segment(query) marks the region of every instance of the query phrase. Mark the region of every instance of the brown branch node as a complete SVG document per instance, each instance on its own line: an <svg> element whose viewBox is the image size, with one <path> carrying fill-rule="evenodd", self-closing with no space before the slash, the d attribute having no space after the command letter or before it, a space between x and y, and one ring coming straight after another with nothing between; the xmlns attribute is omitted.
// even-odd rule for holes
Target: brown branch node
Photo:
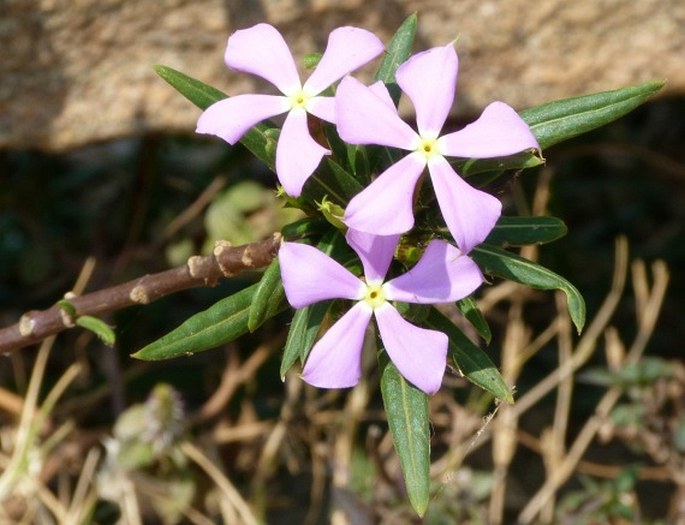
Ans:
<svg viewBox="0 0 685 525"><path fill-rule="evenodd" d="M147 304L165 296L194 287L216 285L220 278L233 276L247 269L254 269L267 266L275 257L281 242L281 234L275 233L270 239L235 247L226 241L217 243L212 255L190 257L186 263L179 267L154 274L150 274L113 287L78 296L69 293L69 302L74 310L73 314L56 305L44 310L27 312L13 325L0 329L0 352L10 352L33 344L73 326L77 318L84 315L101 316L135 305Z"/></svg>

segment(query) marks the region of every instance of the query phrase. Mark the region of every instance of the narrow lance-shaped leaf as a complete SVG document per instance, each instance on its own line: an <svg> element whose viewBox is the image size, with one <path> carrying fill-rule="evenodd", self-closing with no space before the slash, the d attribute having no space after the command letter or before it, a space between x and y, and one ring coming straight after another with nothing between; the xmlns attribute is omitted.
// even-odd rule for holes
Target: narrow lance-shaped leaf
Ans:
<svg viewBox="0 0 685 525"><path fill-rule="evenodd" d="M155 65L154 69L158 75L199 108L204 110L214 103L228 97L225 93L174 69L163 65ZM265 123L259 123L244 134L240 141L244 146L273 170L275 166L275 143L278 139L273 126Z"/></svg>
<svg viewBox="0 0 685 525"><path fill-rule="evenodd" d="M403 378L384 352L379 352L379 358L381 373L381 392L395 448L398 454L410 503L419 516L423 516L428 506L430 483L430 447L428 402L427 395L412 385Z"/></svg>
<svg viewBox="0 0 685 525"><path fill-rule="evenodd" d="M446 334L450 340L448 349L450 357L468 380L489 392L497 398L510 403L514 402L512 393L497 368L485 352L476 345L451 321L435 308L431 308L425 323L427 327L438 330Z"/></svg>
<svg viewBox="0 0 685 525"><path fill-rule="evenodd" d="M543 149L609 123L625 115L642 104L664 86L664 82L653 81L616 90L597 93L555 101L522 111L520 115L529 125L538 142Z"/></svg>
<svg viewBox="0 0 685 525"><path fill-rule="evenodd" d="M411 54L417 27L417 16L415 13L406 18L394 35L386 48L386 52L375 78L383 82L386 86L395 106L398 106L401 95L401 90L396 82L395 75L397 68L408 59ZM359 175L361 179L364 175L368 181L371 173L379 173L401 158L401 152L382 146L367 145L364 150L367 158L369 173Z"/></svg>
<svg viewBox="0 0 685 525"><path fill-rule="evenodd" d="M216 102L229 96L217 89L187 75L172 68L161 65L155 65L153 68L157 74L191 102L201 109L204 110Z"/></svg>
<svg viewBox="0 0 685 525"><path fill-rule="evenodd" d="M320 326L326 314L334 301L323 301L298 310L294 314L286 342L281 363L280 372L282 379L298 358L304 363L320 330ZM328 232L322 237L316 245L319 250L330 256L335 254L334 258L345 265L351 250L338 230L330 228Z"/></svg>
<svg viewBox="0 0 685 525"><path fill-rule="evenodd" d="M533 244L545 244L556 240L564 236L567 232L567 228L563 221L555 217L547 216L528 217L510 216L501 216L485 242L490 245L511 246L521 246ZM433 231L439 237L449 241L453 238L447 229L443 227Z"/></svg>
<svg viewBox="0 0 685 525"><path fill-rule="evenodd" d="M547 216L528 217L508 216L501 216L485 242L493 245L516 246L521 246L533 244L545 244L556 240L567 234L567 228L563 221L555 217Z"/></svg>
<svg viewBox="0 0 685 525"><path fill-rule="evenodd" d="M485 244L481 244L471 252L471 256L486 273L510 280L536 288L546 290L562 290L566 295L569 312L572 320L578 331L582 330L585 322L586 310L585 303L579 291L567 280L548 269L533 262L494 246Z"/></svg>
<svg viewBox="0 0 685 525"><path fill-rule="evenodd" d="M395 73L398 67L409 58L413 46L417 25L417 15L415 13L406 18L394 35L387 47L387 51L376 75L376 80L384 81L396 106L399 102L401 91L396 83L395 77Z"/></svg>
<svg viewBox="0 0 685 525"><path fill-rule="evenodd" d="M456 302L460 311L477 331L480 337L484 339L487 344L489 344L491 340L492 334L486 319L478 307L475 300L470 296Z"/></svg>
<svg viewBox="0 0 685 525"><path fill-rule="evenodd" d="M386 52L376 74L375 79L383 82L386 86L395 105L399 104L401 91L395 80L395 73L398 67L410 57L417 27L417 14L412 14L404 21L395 33L386 48ZM338 146L338 138L333 137L332 146L340 163L344 165L355 177L365 185L370 181L370 174L375 171L383 171L383 158L392 158L392 154L384 147L362 147L341 143L345 146L346 154L342 154L342 148Z"/></svg>
<svg viewBox="0 0 685 525"><path fill-rule="evenodd" d="M526 169L538 166L545 162L538 151L534 150L527 150L510 156L498 158L478 159L470 159L465 162L461 161L451 162L459 174L465 177L471 177L476 174L496 172L500 174L507 170L515 170ZM493 179L497 177L493 175L492 177L484 178L484 180ZM468 181L472 184L475 179L471 179Z"/></svg>
<svg viewBox="0 0 685 525"><path fill-rule="evenodd" d="M259 285L255 284L245 289L219 301L206 310L192 316L171 332L133 354L132 357L145 360L162 360L191 354L210 349L234 340L248 332L248 318L251 304ZM270 318L285 309L285 302L276 297L280 292L275 292L270 301L266 318Z"/></svg>
<svg viewBox="0 0 685 525"><path fill-rule="evenodd" d="M284 296L284 291L281 279L279 259L276 257L272 261L263 274L259 282L248 312L248 330L253 333L258 327L262 325L267 318L271 303L275 300L279 302L283 300Z"/></svg>
<svg viewBox="0 0 685 525"><path fill-rule="evenodd" d="M365 147L346 143L339 136L334 125L323 124L323 129L329 146L333 153L333 155L327 159L335 159L358 183L365 187L370 181L370 176L368 162Z"/></svg>
<svg viewBox="0 0 685 525"><path fill-rule="evenodd" d="M329 157L326 157L325 163L321 164L319 168L310 178L305 185L304 195L308 201L319 201L326 197L331 199L337 204L341 206L345 206L351 197L363 189L362 185L349 173L341 166Z"/></svg>
<svg viewBox="0 0 685 525"><path fill-rule="evenodd" d="M285 240L291 240L299 238L305 238L314 235L319 235L329 227L328 223L320 218L318 217L305 217L284 226L281 230L281 234Z"/></svg>
<svg viewBox="0 0 685 525"><path fill-rule="evenodd" d="M294 314L282 356L280 371L281 378L284 379L287 372L299 358L303 363L313 346L323 320L331 304L331 301L323 301L298 310Z"/></svg>

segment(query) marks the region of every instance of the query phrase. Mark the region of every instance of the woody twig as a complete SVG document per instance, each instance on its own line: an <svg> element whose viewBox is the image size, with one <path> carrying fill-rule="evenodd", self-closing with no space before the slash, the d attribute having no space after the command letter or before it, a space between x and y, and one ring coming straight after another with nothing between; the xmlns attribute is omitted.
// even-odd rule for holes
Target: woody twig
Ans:
<svg viewBox="0 0 685 525"><path fill-rule="evenodd" d="M270 239L235 247L226 242L217 242L212 255L190 257L185 265L154 274L149 274L113 287L74 297L69 293L66 297L74 310L69 312L57 304L45 310L28 312L22 315L19 321L13 325L0 329L0 352L6 353L26 347L74 326L74 318L84 315L97 317L135 305L146 304L179 291L200 286L213 286L223 277L230 277L249 269L261 268L269 264L275 256L281 241L281 235L276 233Z"/></svg>

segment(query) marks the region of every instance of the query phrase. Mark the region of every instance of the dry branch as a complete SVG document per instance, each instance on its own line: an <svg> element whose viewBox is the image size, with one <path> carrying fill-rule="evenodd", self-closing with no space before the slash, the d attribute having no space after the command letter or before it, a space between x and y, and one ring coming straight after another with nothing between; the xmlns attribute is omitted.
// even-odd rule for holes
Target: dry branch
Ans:
<svg viewBox="0 0 685 525"><path fill-rule="evenodd" d="M68 328L73 327L75 318L85 315L97 317L138 304L147 304L158 299L185 289L202 286L214 286L220 278L233 276L247 269L265 267L274 258L280 244L281 236L277 233L267 240L234 247L226 242L217 242L212 255L191 257L185 265L158 273L146 275L119 285L80 296L73 297L69 293L67 298L76 312L72 316L57 304L45 310L26 312L15 325L0 329L0 352L7 353L39 342Z"/></svg>

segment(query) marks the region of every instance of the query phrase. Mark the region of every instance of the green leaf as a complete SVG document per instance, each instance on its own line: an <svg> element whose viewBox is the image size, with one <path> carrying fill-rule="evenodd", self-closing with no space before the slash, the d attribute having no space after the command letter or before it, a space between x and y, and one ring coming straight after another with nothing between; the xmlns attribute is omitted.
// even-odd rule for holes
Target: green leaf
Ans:
<svg viewBox="0 0 685 525"><path fill-rule="evenodd" d="M483 338L488 345L491 340L492 334L487 321L477 306L475 300L470 296L457 301L457 306L461 312L477 331L481 338Z"/></svg>
<svg viewBox="0 0 685 525"><path fill-rule="evenodd" d="M346 242L344 234L339 229L331 228L319 241L316 245L318 249L338 262L356 275L358 275L362 272L359 258Z"/></svg>
<svg viewBox="0 0 685 525"><path fill-rule="evenodd" d="M216 102L228 97L221 91L189 76L174 69L163 65L154 65L153 68L157 74L191 102L201 109L204 110Z"/></svg>
<svg viewBox="0 0 685 525"><path fill-rule="evenodd" d="M346 206L351 197L363 189L362 185L357 181L353 175L348 172L330 157L326 157L324 162L320 164L318 168L309 178L305 184L302 196L310 203L321 202L324 198L332 201L336 204L342 206Z"/></svg>
<svg viewBox="0 0 685 525"><path fill-rule="evenodd" d="M400 97L401 91L395 80L395 73L398 67L410 57L415 37L417 25L417 16L415 12L403 22L394 35L386 49L386 53L377 73L375 78L385 83L396 106Z"/></svg>
<svg viewBox="0 0 685 525"><path fill-rule="evenodd" d="M192 316L171 332L133 354L132 357L145 360L162 360L195 353L213 348L231 341L248 332L248 318L250 307L258 288L259 284L255 284L245 289L219 301L206 310ZM277 298L272 296L266 318L272 317L281 311L285 309L285 303Z"/></svg>
<svg viewBox="0 0 685 525"><path fill-rule="evenodd" d="M77 325L92 332L105 344L109 346L113 346L115 342L116 338L115 334L111 327L102 320L88 315L84 315L77 317L76 322Z"/></svg>
<svg viewBox="0 0 685 525"><path fill-rule="evenodd" d="M423 516L427 508L429 500L430 477L429 473L430 461L430 446L428 404L428 399L426 394L412 385L403 378L384 352L380 352L379 357L381 369L381 392L395 448L398 454L410 503L419 516Z"/></svg>
<svg viewBox="0 0 685 525"><path fill-rule="evenodd" d="M317 172L313 176L319 185L320 197L324 195L334 198L337 203L343 206L347 204L351 197L360 192L364 188L353 175L348 172L330 157L326 157L325 162L326 170L319 170L325 177L325 184Z"/></svg>
<svg viewBox="0 0 685 525"><path fill-rule="evenodd" d="M470 159L465 162L456 162L456 171L464 177L470 177L476 174L496 171L497 172L503 172L507 170L515 170L526 169L538 166L544 163L544 160L536 150L527 150L510 156L490 159Z"/></svg>
<svg viewBox="0 0 685 525"><path fill-rule="evenodd" d="M68 299L60 299L56 304L59 308L63 310L63 314L67 317L69 321L83 328L92 332L108 346L113 346L116 339L115 333L110 326L100 319L87 315L78 315L75 307Z"/></svg>
<svg viewBox="0 0 685 525"><path fill-rule="evenodd" d="M280 374L282 379L298 358L303 362L308 355L320 330L320 326L333 301L323 301L295 311L285 345L281 362Z"/></svg>
<svg viewBox="0 0 685 525"><path fill-rule="evenodd" d="M485 352L471 341L459 328L436 308L431 308L425 324L429 327L445 333L449 339L448 351L450 356L460 370L469 381L489 392L497 398L510 403L514 402L511 391L505 382L497 368Z"/></svg>
<svg viewBox="0 0 685 525"><path fill-rule="evenodd" d="M282 358L280 371L282 379L298 357L304 362L313 345L323 320L334 301L323 301L296 311L293 318ZM315 247L344 265L349 264L349 259L353 257L358 260L346 242L344 236L336 228L331 228L318 242Z"/></svg>
<svg viewBox="0 0 685 525"><path fill-rule="evenodd" d="M567 228L563 221L555 217L547 216L528 217L508 216L501 216L485 242L492 245L519 246L534 244L542 244L554 241L564 236L567 232Z"/></svg>
<svg viewBox="0 0 685 525"><path fill-rule="evenodd" d="M259 283L250 306L248 314L248 331L253 332L267 320L269 310L273 301L281 302L284 297L284 291L281 279L279 259L275 257L265 271Z"/></svg>
<svg viewBox="0 0 685 525"><path fill-rule="evenodd" d="M319 235L326 230L329 226L327 222L319 217L307 217L285 225L281 230L281 234L285 240L292 240L298 238L305 238L314 235Z"/></svg>
<svg viewBox="0 0 685 525"><path fill-rule="evenodd" d="M369 181L368 169L364 146L353 145L345 142L340 138L335 127L331 125L325 125L323 128L330 148L333 153L331 157L326 157L337 162L344 169L354 177L358 184L366 185ZM360 178L364 180L359 182Z"/></svg>
<svg viewBox="0 0 685 525"><path fill-rule="evenodd" d="M174 69L163 65L152 66L157 74L200 109L204 110L216 102L225 99L227 95L219 90ZM275 169L275 144L277 140L277 131L274 126L263 123L256 125L245 133L240 141L246 148L273 170Z"/></svg>
<svg viewBox="0 0 685 525"><path fill-rule="evenodd" d="M567 280L548 269L528 260L497 247L482 243L469 254L473 258L485 273L527 285L537 289L550 290L556 289L562 291L566 294L568 307L571 318L579 333L581 332L585 322L586 310L584 301L579 291Z"/></svg>
<svg viewBox="0 0 685 525"><path fill-rule="evenodd" d="M659 90L666 83L653 81L616 90L565 99L548 103L522 111L520 115L529 125L538 142L543 149L609 123L625 115L642 104Z"/></svg>

